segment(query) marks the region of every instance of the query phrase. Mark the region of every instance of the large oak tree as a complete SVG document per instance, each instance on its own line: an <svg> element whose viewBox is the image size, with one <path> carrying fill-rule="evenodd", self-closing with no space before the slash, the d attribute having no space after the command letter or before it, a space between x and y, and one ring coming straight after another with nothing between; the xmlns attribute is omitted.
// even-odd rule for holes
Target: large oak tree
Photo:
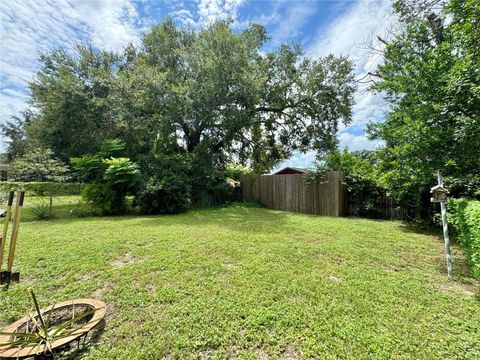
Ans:
<svg viewBox="0 0 480 360"><path fill-rule="evenodd" d="M335 148L337 141L336 135L339 125L350 123L354 88L351 62L343 57L328 56L320 59L312 59L304 55L298 45L283 45L273 51L265 51L269 39L264 27L254 23L242 32L234 32L228 22L218 22L199 32L177 27L172 20L167 20L146 32L139 47L127 46L123 54L95 51L84 45L77 46L74 54L59 50L43 55L39 72L31 85L33 104L38 112L29 125L29 136L52 150L63 159L97 151L103 139L118 137L125 141L129 156L135 158L138 154L153 153L185 152L218 168L227 161L234 160L251 165L256 171L265 172L296 151L314 150L324 152Z"/></svg>

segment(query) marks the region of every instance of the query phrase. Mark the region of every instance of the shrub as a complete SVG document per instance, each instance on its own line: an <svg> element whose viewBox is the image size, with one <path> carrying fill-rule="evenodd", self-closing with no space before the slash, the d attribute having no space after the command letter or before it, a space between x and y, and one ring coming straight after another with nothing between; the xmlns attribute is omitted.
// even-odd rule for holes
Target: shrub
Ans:
<svg viewBox="0 0 480 360"><path fill-rule="evenodd" d="M468 259L473 269L475 276L480 278L480 201L472 200L462 198L460 199L449 199L447 207L449 211L449 220L460 242L466 253Z"/></svg>
<svg viewBox="0 0 480 360"><path fill-rule="evenodd" d="M342 152L332 152L326 155L316 166L314 170L310 171L307 177L307 183L324 178L327 171L343 171L345 175L343 183L349 195L350 208L349 211L354 215L370 217L381 217L382 213L377 208L377 204L381 204L386 194L385 189L380 186L378 182L378 170L376 166L375 153L366 151L362 152L350 152L346 149Z"/></svg>
<svg viewBox="0 0 480 360"><path fill-rule="evenodd" d="M140 174L137 165L133 163L127 158L113 158L102 160L106 166L104 171L101 172L93 183L87 184L82 192L82 197L91 204L93 208L100 210L104 214L121 214L126 212L127 208L126 196L134 193L140 178ZM81 162L75 162L76 169L79 169Z"/></svg>
<svg viewBox="0 0 480 360"><path fill-rule="evenodd" d="M37 220L44 220L52 218L52 210L50 204L46 202L39 202L32 205L32 211L34 215Z"/></svg>
<svg viewBox="0 0 480 360"><path fill-rule="evenodd" d="M49 149L43 149L36 149L27 153L21 158L15 161L13 165L14 169L14 179L21 181L37 181L44 182L48 181L59 182L67 180L68 171L68 167L59 160L54 157L54 153Z"/></svg>
<svg viewBox="0 0 480 360"><path fill-rule="evenodd" d="M93 208L100 210L105 214L118 214L125 213L127 209L127 205L126 196L135 192L139 184L140 178L140 173L137 165L127 158L116 158L112 157L108 159L101 157L112 153L112 151L117 155L124 143L117 141L108 141L102 146L102 150L98 155L92 156L90 155L79 158L72 158L71 162L78 176L88 183L82 192L82 197L91 204Z"/></svg>
<svg viewBox="0 0 480 360"><path fill-rule="evenodd" d="M164 155L144 157L140 161L141 170L144 177L143 184L134 200L134 204L139 206L142 212L147 214L160 213L176 213L184 211L190 207L191 201L191 188L189 179L190 163L190 158L186 155L177 154L175 155Z"/></svg>
<svg viewBox="0 0 480 360"><path fill-rule="evenodd" d="M236 163L232 163L228 165L227 164L225 171L226 177L234 180L239 181L241 176L244 175L251 174L252 172L253 171L249 168Z"/></svg>
<svg viewBox="0 0 480 360"><path fill-rule="evenodd" d="M82 192L82 198L89 203L94 210L98 210L105 214L123 213L126 209L126 204L121 202L119 208L116 207L118 201L113 190L106 185L97 183L93 183L91 184L87 184Z"/></svg>
<svg viewBox="0 0 480 360"><path fill-rule="evenodd" d="M84 187L84 184L78 183L69 183L47 182L0 182L0 192L8 192L12 190L23 190L27 191L30 195L45 196L74 195L79 195Z"/></svg>

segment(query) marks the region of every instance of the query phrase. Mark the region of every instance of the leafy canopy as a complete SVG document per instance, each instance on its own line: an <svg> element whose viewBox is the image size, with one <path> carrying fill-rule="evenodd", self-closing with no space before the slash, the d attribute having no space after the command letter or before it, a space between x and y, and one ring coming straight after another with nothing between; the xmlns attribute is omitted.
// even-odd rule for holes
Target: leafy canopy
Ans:
<svg viewBox="0 0 480 360"><path fill-rule="evenodd" d="M447 3L439 14L419 12L411 12L418 7L405 6L406 1L396 1L396 7L402 20L403 30L386 46L384 63L378 67L376 82L373 86L373 90L381 92L392 105L385 122L370 126L370 136L385 140L385 147L380 153L380 183L388 189L390 193L405 203L420 207L422 199L428 201L428 190L436 181L435 174L437 169L443 169L452 194L474 196L480 186L480 3L476 1L462 1L452 0Z"/></svg>
<svg viewBox="0 0 480 360"><path fill-rule="evenodd" d="M299 46L282 45L275 51L263 52L268 39L265 27L254 23L244 31L234 32L228 22L217 22L198 32L177 27L170 18L146 32L139 47L128 45L122 54L93 50L85 45L78 45L73 55L62 50L49 51L40 58L41 67L31 85L32 101L37 111L27 128L28 138L49 147L62 159L98 153L103 139L120 138L126 145L126 156L135 159L140 154L191 153L200 163L209 162L203 170L205 176L214 168L221 170L228 163L233 161L252 166L257 172L265 172L296 151L316 150L322 152L333 149L337 143L336 134L339 125L350 123L354 88L351 62L343 57L328 56L317 60L305 56Z"/></svg>

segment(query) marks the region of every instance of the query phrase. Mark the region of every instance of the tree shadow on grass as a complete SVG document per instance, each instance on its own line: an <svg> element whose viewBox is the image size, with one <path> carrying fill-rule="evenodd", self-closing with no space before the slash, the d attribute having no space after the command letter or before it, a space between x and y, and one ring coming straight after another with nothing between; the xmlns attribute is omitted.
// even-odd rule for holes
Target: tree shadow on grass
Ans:
<svg viewBox="0 0 480 360"><path fill-rule="evenodd" d="M468 261L462 249L455 236L449 235L452 259L453 275L449 282L457 285L462 288L468 289L468 292L474 289L476 299L480 301L480 286L479 281L475 277ZM420 223L410 222L403 222L400 228L403 232L430 236L436 239L439 244L444 244L444 238L441 228L437 228L433 226ZM441 252L435 257L434 264L437 273L447 277L447 267L446 263L445 252Z"/></svg>
<svg viewBox="0 0 480 360"><path fill-rule="evenodd" d="M271 234L285 232L284 226L288 221L288 219L293 213L277 210L267 209L258 205L252 204L233 203L233 204L220 205L203 208L195 208L185 212L174 214L159 214L145 215L135 214L115 216L91 216L78 218L54 219L43 223L55 224L68 223L80 221L88 226L96 226L92 223L102 221L102 227L108 227L108 224L114 222L116 226L123 222L129 222L123 226L127 226L131 233L136 228L140 228L146 226L153 226L157 225L161 228L166 228L183 226L188 227L196 226L200 227L207 226L217 226L232 231L241 231L247 233L254 233L258 234L267 233Z"/></svg>
<svg viewBox="0 0 480 360"><path fill-rule="evenodd" d="M412 233L431 236L439 236L437 237L443 236L441 227L434 226L431 224L421 222L407 221L402 221L401 229L403 232Z"/></svg>
<svg viewBox="0 0 480 360"><path fill-rule="evenodd" d="M181 225L190 226L217 226L230 231L238 231L258 234L265 233L269 234L284 232L285 230L284 225L288 222L288 218L292 214L284 211L268 210L258 206L244 206L240 204L229 204L200 209L194 209L184 213L174 215L150 216L144 216L139 222L150 225L158 221L158 226L173 227Z"/></svg>

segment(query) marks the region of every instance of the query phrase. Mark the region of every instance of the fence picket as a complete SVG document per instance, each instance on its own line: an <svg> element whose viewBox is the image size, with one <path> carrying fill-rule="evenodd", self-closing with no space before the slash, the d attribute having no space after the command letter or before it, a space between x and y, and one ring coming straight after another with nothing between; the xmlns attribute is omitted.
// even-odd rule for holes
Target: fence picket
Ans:
<svg viewBox="0 0 480 360"><path fill-rule="evenodd" d="M258 175L254 174L242 175L240 179L241 183L242 197L243 201L250 201L254 200L259 201L269 208L322 215L339 216L347 214L346 201L347 195L341 182L343 178L343 173L339 172L329 172L325 182L318 181L313 183L308 186L304 175Z"/></svg>

